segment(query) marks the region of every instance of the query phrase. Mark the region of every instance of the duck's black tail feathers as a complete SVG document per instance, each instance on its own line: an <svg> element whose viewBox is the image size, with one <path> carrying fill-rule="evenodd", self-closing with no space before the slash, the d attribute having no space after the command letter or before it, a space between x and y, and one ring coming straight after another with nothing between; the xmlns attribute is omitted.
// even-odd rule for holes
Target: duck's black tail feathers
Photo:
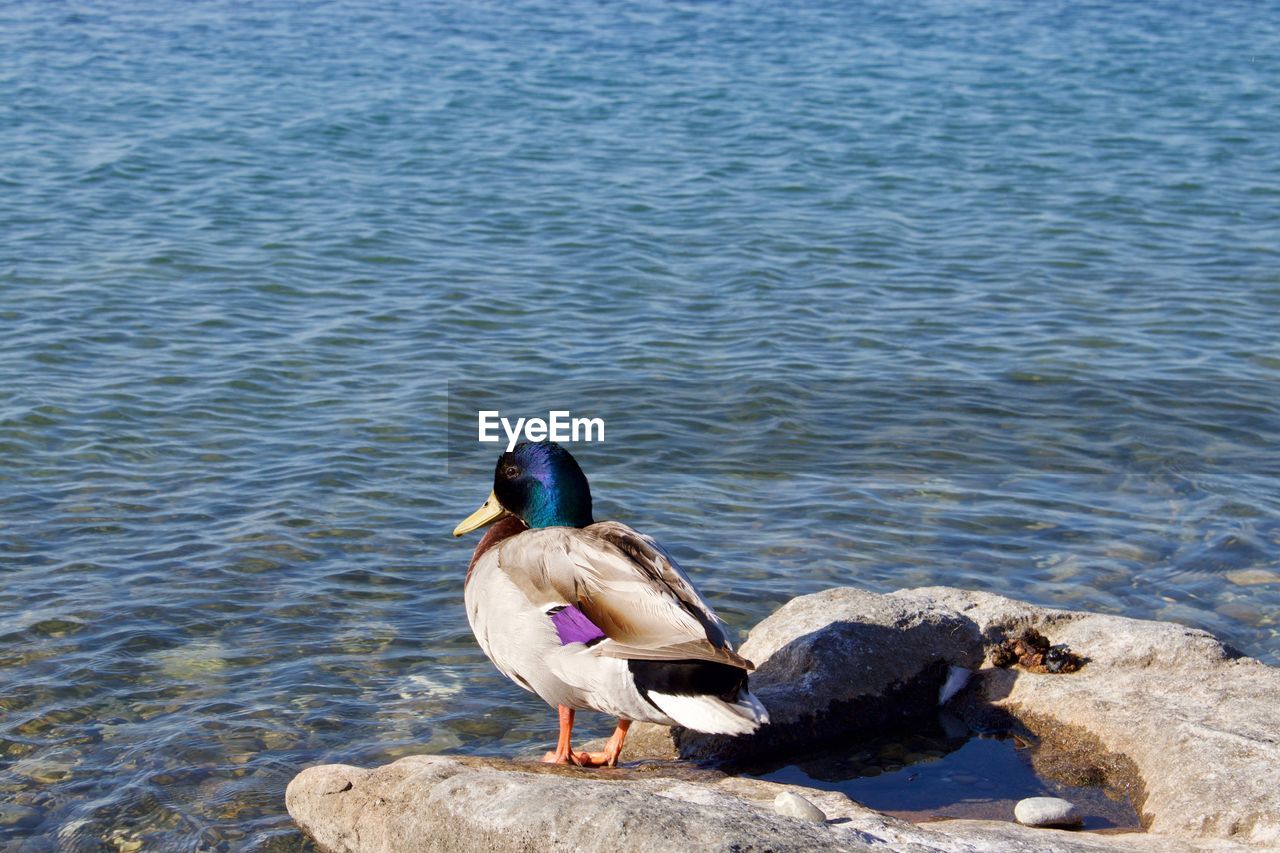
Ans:
<svg viewBox="0 0 1280 853"><path fill-rule="evenodd" d="M747 670L717 662L698 660L659 661L630 659L628 665L637 688L645 699L680 725L699 732L734 735L749 734L768 722L768 713L762 703L749 691Z"/></svg>

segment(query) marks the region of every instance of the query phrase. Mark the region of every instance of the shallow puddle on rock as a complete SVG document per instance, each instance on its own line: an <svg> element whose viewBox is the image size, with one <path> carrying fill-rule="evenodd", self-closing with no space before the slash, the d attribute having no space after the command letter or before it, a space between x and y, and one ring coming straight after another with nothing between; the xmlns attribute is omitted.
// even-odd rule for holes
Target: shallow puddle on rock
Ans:
<svg viewBox="0 0 1280 853"><path fill-rule="evenodd" d="M1013 821L1015 803L1026 797L1055 796L1074 802L1084 816L1085 831L1141 830L1138 817L1129 801L1100 787L1070 785L1037 775L1032 760L1037 745L1011 733L976 733L955 718L946 715L933 724L926 723L910 731L854 741L803 755L783 766L747 768L746 775L778 782L841 792L862 805L890 815L917 822L951 818Z"/></svg>

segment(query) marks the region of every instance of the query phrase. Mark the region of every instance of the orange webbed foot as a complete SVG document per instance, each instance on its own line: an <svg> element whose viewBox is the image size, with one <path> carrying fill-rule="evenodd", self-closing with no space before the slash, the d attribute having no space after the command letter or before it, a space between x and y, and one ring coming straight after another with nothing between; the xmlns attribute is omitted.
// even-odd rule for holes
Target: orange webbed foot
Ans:
<svg viewBox="0 0 1280 853"><path fill-rule="evenodd" d="M540 760L544 763L572 765L583 767L617 767L630 720L619 719L614 732L605 745L605 750L601 752L574 752L570 745L570 741L574 717L574 710L565 706L558 706L560 729L556 750L548 751Z"/></svg>
<svg viewBox="0 0 1280 853"><path fill-rule="evenodd" d="M618 763L618 755L607 751L603 752L583 752L577 755L581 767L616 767Z"/></svg>
<svg viewBox="0 0 1280 853"><path fill-rule="evenodd" d="M575 753L571 750L567 750L563 752L557 750L548 751L540 760L543 763L579 766L592 766L584 763L589 753Z"/></svg>

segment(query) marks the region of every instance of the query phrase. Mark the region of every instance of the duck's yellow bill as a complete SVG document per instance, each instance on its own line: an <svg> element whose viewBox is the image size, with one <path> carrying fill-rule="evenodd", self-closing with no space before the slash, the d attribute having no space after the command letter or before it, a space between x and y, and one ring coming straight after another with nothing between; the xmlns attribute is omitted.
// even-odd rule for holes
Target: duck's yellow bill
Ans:
<svg viewBox="0 0 1280 853"><path fill-rule="evenodd" d="M454 536L460 536L490 524L507 514L506 510L501 506L492 490L490 495L480 507L455 527L453 531Z"/></svg>

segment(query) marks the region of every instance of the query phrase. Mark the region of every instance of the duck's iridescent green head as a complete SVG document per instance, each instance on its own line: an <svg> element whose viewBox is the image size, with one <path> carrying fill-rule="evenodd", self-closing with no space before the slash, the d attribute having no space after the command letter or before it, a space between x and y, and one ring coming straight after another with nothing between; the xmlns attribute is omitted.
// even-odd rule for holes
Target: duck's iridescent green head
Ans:
<svg viewBox="0 0 1280 853"><path fill-rule="evenodd" d="M501 456L495 469L494 493L502 507L525 522L531 528L563 526L584 527L593 523L590 491L587 479L570 453L555 442L525 442Z"/></svg>
<svg viewBox="0 0 1280 853"><path fill-rule="evenodd" d="M499 458L495 471L493 492L483 506L455 528L454 535L461 535L486 525L507 514L517 516L530 528L554 527L558 526L583 527L593 523L590 491L587 479L570 453L555 442L544 441L535 443L526 442L505 453Z"/></svg>

